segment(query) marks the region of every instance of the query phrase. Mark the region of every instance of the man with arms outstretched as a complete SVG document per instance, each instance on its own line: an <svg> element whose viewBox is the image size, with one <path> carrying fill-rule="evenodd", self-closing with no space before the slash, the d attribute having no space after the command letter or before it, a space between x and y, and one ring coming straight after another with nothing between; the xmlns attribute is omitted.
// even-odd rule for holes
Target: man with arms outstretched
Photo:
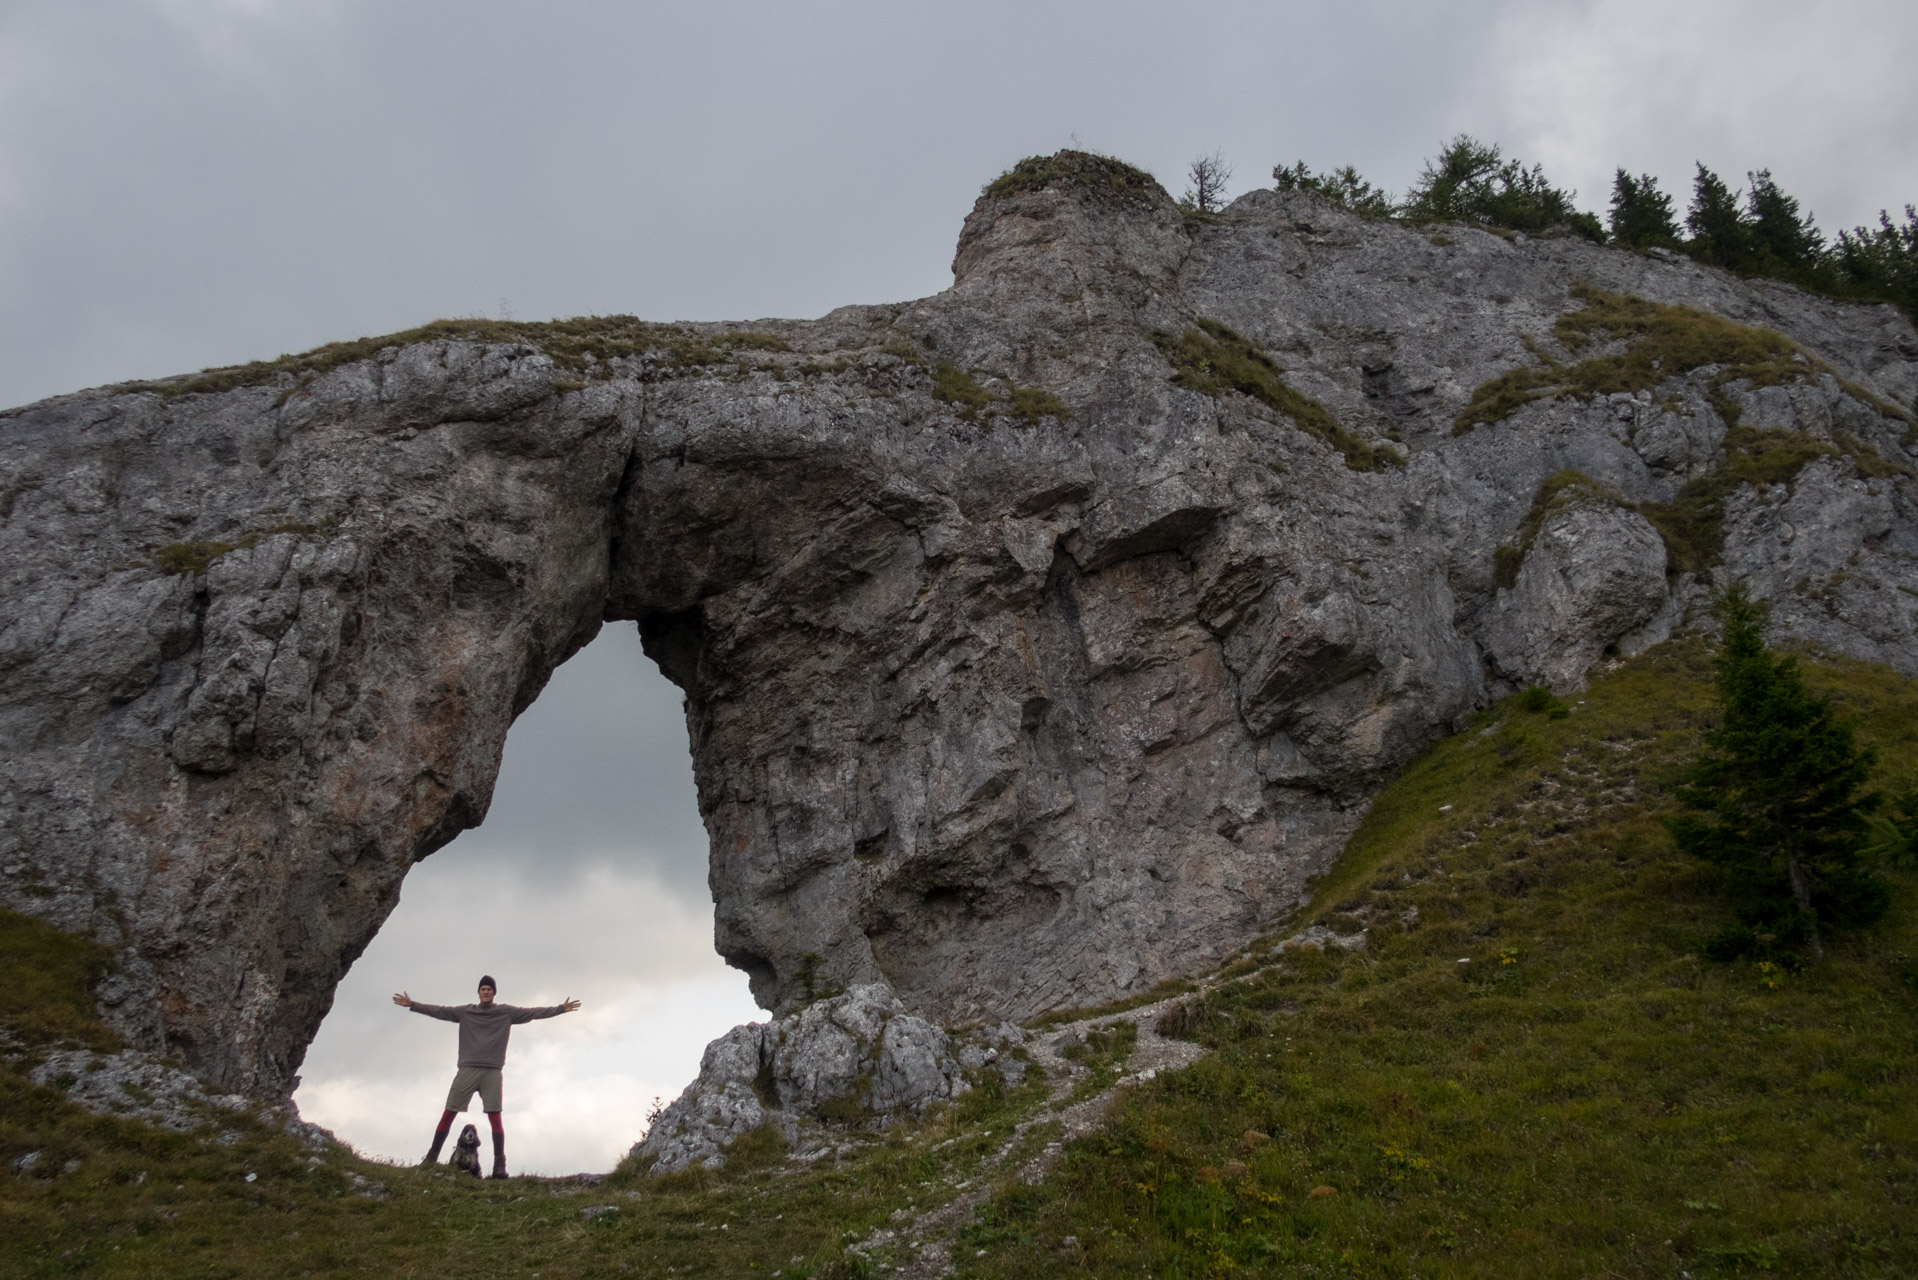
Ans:
<svg viewBox="0 0 1918 1280"><path fill-rule="evenodd" d="M581 1002L569 998L556 1007L524 1008L495 1003L496 984L490 974L479 979L478 1003L451 1007L414 1002L405 991L392 996L394 1003L430 1017L460 1024L458 1069L424 1164L435 1164L456 1112L464 1110L474 1092L478 1092L491 1126L494 1159L491 1177L506 1178L502 1120L502 1072L511 1025L578 1010Z"/></svg>

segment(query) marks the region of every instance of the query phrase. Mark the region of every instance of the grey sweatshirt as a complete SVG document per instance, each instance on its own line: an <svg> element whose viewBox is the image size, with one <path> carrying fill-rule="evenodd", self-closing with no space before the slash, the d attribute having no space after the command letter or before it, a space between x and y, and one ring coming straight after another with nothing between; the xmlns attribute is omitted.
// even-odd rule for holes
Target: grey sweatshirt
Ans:
<svg viewBox="0 0 1918 1280"><path fill-rule="evenodd" d="M562 1006L522 1008L496 1002L488 1007L476 1003L460 1006L439 1006L416 1001L409 1006L414 1012L438 1019L458 1023L460 1028L458 1067L503 1068L511 1026L533 1020L554 1017L565 1011Z"/></svg>

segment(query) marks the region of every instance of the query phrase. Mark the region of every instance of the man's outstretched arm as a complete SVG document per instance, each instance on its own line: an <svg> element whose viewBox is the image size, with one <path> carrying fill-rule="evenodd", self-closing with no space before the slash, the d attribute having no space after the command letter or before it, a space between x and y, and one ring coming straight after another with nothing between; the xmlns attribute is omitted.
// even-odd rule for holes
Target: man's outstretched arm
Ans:
<svg viewBox="0 0 1918 1280"><path fill-rule="evenodd" d="M417 1013L447 1021L458 1021L458 1013L456 1009L414 1001L405 991L392 996L394 1003Z"/></svg>
<svg viewBox="0 0 1918 1280"><path fill-rule="evenodd" d="M522 1023L533 1020L548 1018L575 1011L581 1007L581 1002L575 999L569 998L560 1005L547 1007L517 1008L512 1019L513 1023Z"/></svg>

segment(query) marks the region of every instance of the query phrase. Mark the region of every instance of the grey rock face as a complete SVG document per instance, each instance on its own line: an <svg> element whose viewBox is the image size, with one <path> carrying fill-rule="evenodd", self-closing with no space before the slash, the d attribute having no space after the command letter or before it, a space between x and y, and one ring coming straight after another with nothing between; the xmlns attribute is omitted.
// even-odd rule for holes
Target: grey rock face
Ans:
<svg viewBox="0 0 1918 1280"><path fill-rule="evenodd" d="M943 1029L909 1012L884 985L868 984L814 1003L785 1018L737 1027L707 1046L698 1078L660 1114L635 1153L654 1157L653 1173L674 1172L694 1164L723 1166L725 1148L743 1133L769 1123L780 1126L790 1142L840 1100L875 1124L922 1111L933 1102L954 1099L970 1088L963 1075L967 1062L975 1069L996 1060L1006 1032L987 1033L984 1041L967 1044L956 1057L952 1040Z"/></svg>
<svg viewBox="0 0 1918 1280"><path fill-rule="evenodd" d="M1493 569L1547 475L1574 468L1630 504L1661 503L1723 462L1727 403L1751 426L1798 430L1835 450L1790 481L1728 498L1722 576L1747 576L1788 635L1918 674L1918 523L1904 427L1860 396L1910 404L1918 390L1918 336L1892 309L1843 306L1677 262L1584 244L1362 221L1308 197L1255 191L1214 221L1189 222L1163 197L1119 207L1057 187L978 204L962 233L950 291L903 306L847 308L816 321L687 327L569 364L512 335L399 343L357 363L220 392L102 389L0 416L0 901L111 940L124 961L102 1005L139 1047L176 1051L224 1092L283 1093L340 977L392 908L408 867L484 817L508 724L603 621L636 621L649 650L683 689L717 907L717 945L770 1009L791 1010L810 982L889 985L910 1008L945 1021L1011 1017L1125 994L1217 960L1295 902L1395 768L1477 706L1524 681L1574 686L1600 652L1681 626L1713 583L1673 581L1649 525L1623 508L1566 511L1542 526L1510 591ZM1706 370L1632 397L1542 400L1460 437L1451 426L1477 385L1533 360L1579 282L1781 330L1831 370L1783 387L1708 386ZM1367 473L1260 400L1178 388L1153 332L1176 335L1203 317L1237 329L1360 441L1400 448L1406 467Z"/></svg>
<svg viewBox="0 0 1918 1280"><path fill-rule="evenodd" d="M1553 512L1543 521L1510 591L1499 591L1487 612L1483 633L1486 652L1500 673L1517 685L1544 685L1562 693L1578 687L1605 649L1652 619L1668 598L1666 547L1659 533L1643 515L1614 505L1586 500Z"/></svg>

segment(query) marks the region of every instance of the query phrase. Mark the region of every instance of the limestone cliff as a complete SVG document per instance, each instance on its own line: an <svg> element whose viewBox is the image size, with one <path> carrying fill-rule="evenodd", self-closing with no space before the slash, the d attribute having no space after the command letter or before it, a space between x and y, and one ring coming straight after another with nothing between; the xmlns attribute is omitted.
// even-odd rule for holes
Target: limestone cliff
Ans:
<svg viewBox="0 0 1918 1280"><path fill-rule="evenodd" d="M816 978L840 987L884 979L908 1005L943 1018L1006 1017L1107 998L1211 962L1298 899L1390 770L1496 693L1535 681L1570 689L1608 651L1647 644L1697 612L1712 582L1743 575L1801 641L1918 672L1918 497L1906 410L1918 389L1918 334L1892 309L1844 306L1672 260L1561 240L1361 220L1308 196L1253 192L1216 218L1188 219L1159 191L1073 159L979 202L962 231L951 290L921 301L755 325L450 325L246 370L62 397L0 416L0 900L114 941L125 963L100 995L136 1045L173 1049L226 1090L286 1091L337 982L394 905L407 869L484 816L508 725L603 621L630 621L685 692L723 954L780 1010ZM1704 323L1726 356L1698 364L1659 336Z"/></svg>

